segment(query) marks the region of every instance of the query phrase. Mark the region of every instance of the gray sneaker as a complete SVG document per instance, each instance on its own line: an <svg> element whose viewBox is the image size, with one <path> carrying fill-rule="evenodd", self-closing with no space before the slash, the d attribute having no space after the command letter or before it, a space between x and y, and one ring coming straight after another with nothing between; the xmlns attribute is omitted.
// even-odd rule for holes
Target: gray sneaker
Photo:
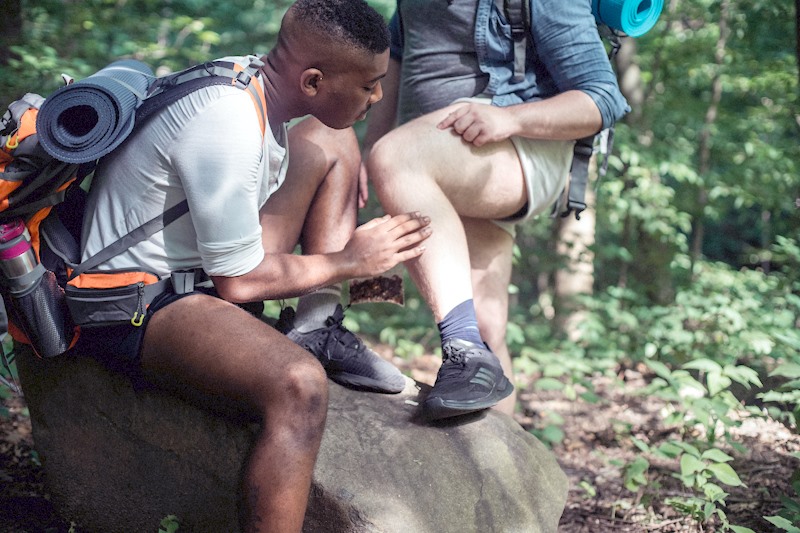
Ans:
<svg viewBox="0 0 800 533"><path fill-rule="evenodd" d="M303 333L294 328L295 310L289 306L282 310L275 327L291 340L316 356L332 380L342 385L357 389L385 393L400 393L405 387L406 379L398 369L366 347L359 338L343 326L344 313L341 305L337 305L333 315L327 318L325 327Z"/></svg>
<svg viewBox="0 0 800 533"><path fill-rule="evenodd" d="M443 343L443 361L433 387L423 404L424 413L428 419L434 420L452 417L487 409L513 393L514 387L505 376L499 360L488 347L458 339L449 339Z"/></svg>

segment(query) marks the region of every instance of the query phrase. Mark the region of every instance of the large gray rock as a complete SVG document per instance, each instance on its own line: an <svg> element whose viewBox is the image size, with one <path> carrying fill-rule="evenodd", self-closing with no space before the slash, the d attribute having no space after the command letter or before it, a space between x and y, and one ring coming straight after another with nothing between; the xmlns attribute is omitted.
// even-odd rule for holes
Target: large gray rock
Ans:
<svg viewBox="0 0 800 533"><path fill-rule="evenodd" d="M328 422L316 466L304 532L358 533L367 532L406 533L555 532L567 495L567 480L550 451L508 417L489 411L463 420L433 425L418 419L418 403L428 387L410 382L400 395L382 395L352 391L331 383ZM215 415L157 390L135 390L126 378L111 373L89 358L71 358L42 361L25 352L17 358L23 388L30 411L36 447L43 460L49 490L62 516L77 523L82 531L115 532L156 532L161 519L171 513L181 518L181 532L236 532L236 496L240 471L258 425Z"/></svg>

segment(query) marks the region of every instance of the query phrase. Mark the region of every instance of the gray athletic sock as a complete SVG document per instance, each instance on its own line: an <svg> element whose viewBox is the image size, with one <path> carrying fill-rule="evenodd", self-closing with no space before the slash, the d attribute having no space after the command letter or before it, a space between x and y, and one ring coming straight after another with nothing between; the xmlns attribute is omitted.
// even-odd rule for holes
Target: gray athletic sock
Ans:
<svg viewBox="0 0 800 533"><path fill-rule="evenodd" d="M305 333L325 326L326 319L333 314L337 306L341 301L342 284L336 284L324 287L312 293L299 297L294 326L299 331Z"/></svg>

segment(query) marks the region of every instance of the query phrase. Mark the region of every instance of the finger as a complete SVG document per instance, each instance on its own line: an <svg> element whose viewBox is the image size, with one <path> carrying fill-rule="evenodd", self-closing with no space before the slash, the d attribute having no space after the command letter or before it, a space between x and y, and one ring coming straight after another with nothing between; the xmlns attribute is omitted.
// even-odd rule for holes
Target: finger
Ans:
<svg viewBox="0 0 800 533"><path fill-rule="evenodd" d="M437 124L437 128L443 130L447 129L451 127L455 120L452 115L447 115L444 119Z"/></svg>
<svg viewBox="0 0 800 533"><path fill-rule="evenodd" d="M387 224L386 231L392 231L406 223L412 221L421 217L421 214L418 212L407 212L392 216L386 223Z"/></svg>
<svg viewBox="0 0 800 533"><path fill-rule="evenodd" d="M367 204L369 197L368 188L359 188L358 201L358 208L363 209Z"/></svg>
<svg viewBox="0 0 800 533"><path fill-rule="evenodd" d="M402 236L425 230L430 230L430 225L431 221L430 217L422 216L409 220L392 229L392 235L399 239Z"/></svg>
<svg viewBox="0 0 800 533"><path fill-rule="evenodd" d="M402 263L415 258L419 257L426 250L426 246L423 244L413 248L402 251L395 254L395 258L397 261L397 263Z"/></svg>
<svg viewBox="0 0 800 533"><path fill-rule="evenodd" d="M391 221L387 224L386 231L394 238L398 238L404 235L418 230L429 225L430 223L430 217L424 216L417 212L413 213L407 213L393 217Z"/></svg>
<svg viewBox="0 0 800 533"><path fill-rule="evenodd" d="M465 128L463 132L461 132L462 139L467 142L472 143L479 134L480 134L481 130L480 126L474 123L473 123L468 126L470 127Z"/></svg>
<svg viewBox="0 0 800 533"><path fill-rule="evenodd" d="M480 147L486 144L490 139L489 135L482 131L470 142L476 147Z"/></svg>
<svg viewBox="0 0 800 533"><path fill-rule="evenodd" d="M417 231L406 234L394 240L393 245L398 251L409 249L420 244L423 241L429 238L432 233L432 229L429 227L424 227Z"/></svg>
<svg viewBox="0 0 800 533"><path fill-rule="evenodd" d="M446 116L437 126L440 129L445 129L449 128L459 120L464 114L468 108L468 106L460 106L455 109Z"/></svg>

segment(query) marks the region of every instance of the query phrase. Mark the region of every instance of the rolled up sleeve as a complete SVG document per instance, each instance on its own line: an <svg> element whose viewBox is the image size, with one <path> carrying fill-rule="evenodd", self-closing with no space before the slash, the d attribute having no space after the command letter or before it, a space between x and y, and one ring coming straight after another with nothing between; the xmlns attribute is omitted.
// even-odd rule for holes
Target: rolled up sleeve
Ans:
<svg viewBox="0 0 800 533"><path fill-rule="evenodd" d="M621 92L605 48L596 29L596 25L589 0L531 0L532 34L538 57L552 77L559 91L579 90L590 96L600 111L604 128L610 127L630 111L630 107Z"/></svg>

